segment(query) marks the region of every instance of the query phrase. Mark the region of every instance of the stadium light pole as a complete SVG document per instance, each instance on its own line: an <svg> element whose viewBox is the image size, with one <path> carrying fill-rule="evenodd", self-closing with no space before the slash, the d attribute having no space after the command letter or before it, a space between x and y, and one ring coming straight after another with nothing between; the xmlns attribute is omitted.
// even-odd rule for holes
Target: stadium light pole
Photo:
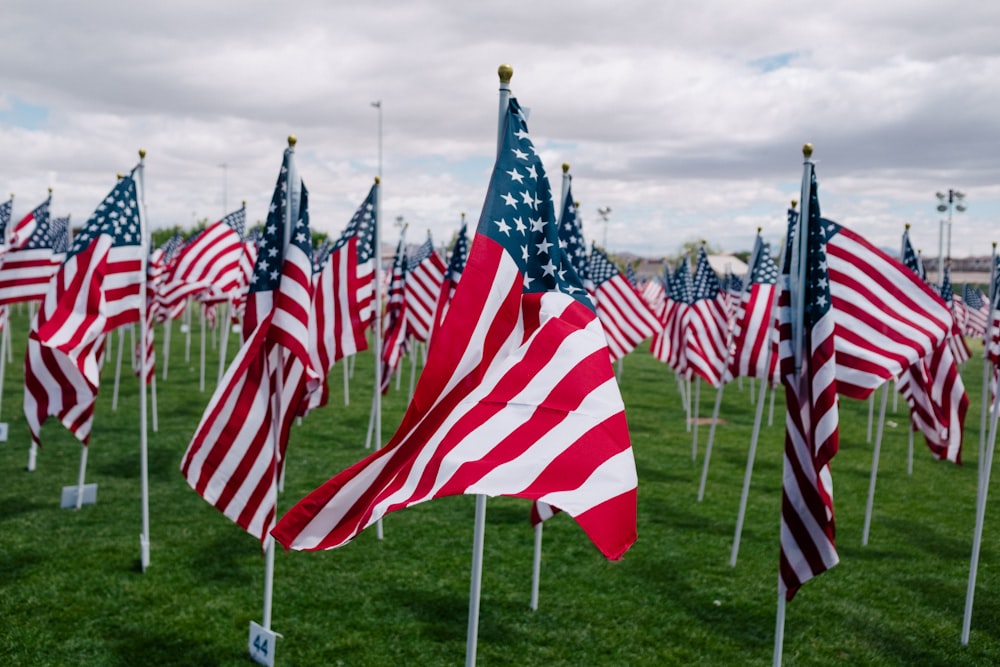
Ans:
<svg viewBox="0 0 1000 667"><path fill-rule="evenodd" d="M381 99L370 103L372 107L376 108L378 112L378 174L380 181L382 177L382 167L383 141L382 137L383 133L382 124L382 106Z"/></svg>
<svg viewBox="0 0 1000 667"><path fill-rule="evenodd" d="M604 224L603 245L604 250L606 251L608 247L607 242L607 238L609 215L612 211L611 207L606 206L597 208L597 212Z"/></svg>
<svg viewBox="0 0 1000 667"><path fill-rule="evenodd" d="M944 260L950 264L951 256L951 236L953 211L963 212L967 209L964 204L965 194L955 189L949 189L947 193L935 192L938 200L937 211L943 213L947 212L947 222L942 219L941 223L942 227L947 224L947 244L946 249L942 248L942 240L943 234L939 232L938 272L939 276L939 289L943 282Z"/></svg>

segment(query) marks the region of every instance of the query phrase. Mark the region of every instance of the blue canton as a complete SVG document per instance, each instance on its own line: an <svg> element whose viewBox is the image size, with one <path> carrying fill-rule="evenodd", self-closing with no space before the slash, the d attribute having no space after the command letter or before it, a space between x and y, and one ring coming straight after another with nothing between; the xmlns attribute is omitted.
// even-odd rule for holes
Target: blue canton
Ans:
<svg viewBox="0 0 1000 667"><path fill-rule="evenodd" d="M577 207L573 199L570 185L567 192L559 222L558 233L560 245L569 259L570 263L577 274L581 282L586 281L587 254Z"/></svg>
<svg viewBox="0 0 1000 667"><path fill-rule="evenodd" d="M375 204L375 199L377 195L377 183L370 190L366 198L354 214L345 230L332 249L337 250L344 246L352 237L357 236L357 263L361 265L370 260L374 253L374 238L376 221Z"/></svg>
<svg viewBox="0 0 1000 667"><path fill-rule="evenodd" d="M0 243L5 242L7 229L11 218L13 203L13 194L8 200L0 204Z"/></svg>
<svg viewBox="0 0 1000 667"><path fill-rule="evenodd" d="M258 243L258 254L250 281L250 292L272 291L278 288L281 280L284 258L285 219L289 193L288 173L292 154L290 149L285 149L283 163L277 180L264 228ZM309 258L312 254L308 207L308 194L305 185L300 180L301 193L299 205L299 216L289 234L289 245L295 245Z"/></svg>
<svg viewBox="0 0 1000 667"><path fill-rule="evenodd" d="M717 276L710 266L704 246L699 247L699 256L693 280L693 286L692 301L697 301L715 298L721 290L721 285Z"/></svg>
<svg viewBox="0 0 1000 667"><path fill-rule="evenodd" d="M454 246L445 275L445 280L449 280L453 282L458 282L464 269L466 263L468 252L468 245L466 225L467 224L463 223Z"/></svg>
<svg viewBox="0 0 1000 667"><path fill-rule="evenodd" d="M112 190L100 204L74 239L68 257L72 257L90 246L100 234L111 235L113 247L130 246L139 246L141 242L141 223L133 170L130 174L120 179Z"/></svg>

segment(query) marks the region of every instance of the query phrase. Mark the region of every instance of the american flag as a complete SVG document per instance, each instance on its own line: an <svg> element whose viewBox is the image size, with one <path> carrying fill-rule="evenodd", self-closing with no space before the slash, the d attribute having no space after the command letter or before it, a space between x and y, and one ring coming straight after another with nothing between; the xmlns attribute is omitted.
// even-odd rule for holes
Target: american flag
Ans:
<svg viewBox="0 0 1000 667"><path fill-rule="evenodd" d="M239 263L239 285L234 292L231 302L231 310L233 322L237 323L244 316L251 275L256 264L258 243L260 236L260 228L255 228L250 231L243 243ZM244 328L243 333L244 341L249 334L249 330Z"/></svg>
<svg viewBox="0 0 1000 667"><path fill-rule="evenodd" d="M404 295L406 301L405 314L407 321L407 334L417 341L425 342L429 339L433 324L434 315L444 278L446 267L440 256L435 252L429 232L428 237L415 254L408 259Z"/></svg>
<svg viewBox="0 0 1000 667"><path fill-rule="evenodd" d="M161 308L170 313L172 318L178 317L188 298L195 297L207 303L228 300L241 284L240 260L243 250L246 214L245 205L205 228L189 240L180 250L160 291Z"/></svg>
<svg viewBox="0 0 1000 667"><path fill-rule="evenodd" d="M923 281L926 281L926 270L920 256L914 250L909 237L909 228L908 224L904 230L902 241L902 245L901 262Z"/></svg>
<svg viewBox="0 0 1000 667"><path fill-rule="evenodd" d="M246 317L251 333L214 392L181 463L181 472L197 493L266 546L275 519L278 474L284 455L291 424L311 392L319 388L319 375L311 368L307 346L311 289L311 244L307 190L295 171L291 147L285 151L250 282Z"/></svg>
<svg viewBox="0 0 1000 667"><path fill-rule="evenodd" d="M626 277L610 259L598 248L592 247L587 270L587 285L593 296L599 318L606 334L612 361L622 358L630 352L641 342L655 333L659 328L658 320Z"/></svg>
<svg viewBox="0 0 1000 667"><path fill-rule="evenodd" d="M996 256L994 260L992 284L990 293L991 305L989 327L986 338L986 354L995 367L1000 367L1000 256Z"/></svg>
<svg viewBox="0 0 1000 667"><path fill-rule="evenodd" d="M929 356L950 330L953 322L949 310L935 291L899 262L874 246L855 232L827 219L823 219L827 242L827 254L831 296L837 324L837 365L838 391L843 395L863 400L875 389L921 359Z"/></svg>
<svg viewBox="0 0 1000 667"><path fill-rule="evenodd" d="M447 314L451 300L458 285L467 260L468 250L467 228L464 219L455 242L444 277L435 311L434 324L434 331L442 325Z"/></svg>
<svg viewBox="0 0 1000 667"><path fill-rule="evenodd" d="M582 227L577 206L573 199L571 183L563 202L561 214L558 220L558 229L559 245L569 259L570 264L577 274L580 281L586 280L587 257L586 246L582 232Z"/></svg>
<svg viewBox="0 0 1000 667"><path fill-rule="evenodd" d="M405 234L406 228L404 225L397 247L391 271L391 280L387 291L386 306L382 330L381 389L382 394L387 393L393 375L406 353L408 337L406 311L408 305L404 295L407 276L407 260L405 250Z"/></svg>
<svg viewBox="0 0 1000 667"><path fill-rule="evenodd" d="M950 278L950 266L946 266L941 287L941 297L950 310L951 320L948 338L955 361L960 364L965 362L971 357L971 353L966 344L962 332L965 308L963 303L954 293Z"/></svg>
<svg viewBox="0 0 1000 667"><path fill-rule="evenodd" d="M715 387L720 386L727 366L728 354L727 343L728 323L720 281L709 263L705 249L703 244L699 249L699 256L692 283L692 300L688 312L685 352L689 368Z"/></svg>
<svg viewBox="0 0 1000 667"><path fill-rule="evenodd" d="M989 311L987 300L978 288L966 283L963 287L963 299L966 309L966 319L964 331L965 335L982 338L985 334Z"/></svg>
<svg viewBox="0 0 1000 667"><path fill-rule="evenodd" d="M373 325L375 313L375 230L379 222L376 218L376 203L380 187L377 180L353 216L342 238L352 236L356 238L357 294L357 305L362 326L366 329ZM381 294L385 294L384 289Z"/></svg>
<svg viewBox="0 0 1000 667"><path fill-rule="evenodd" d="M733 339L733 351L729 361L728 371L729 379L736 377L772 378L777 360L775 355L771 355L770 368L765 368L768 349L773 339L775 315L773 305L778 273L777 268L771 257L769 247L758 234L752 254L753 262L749 272L748 289L741 291Z"/></svg>
<svg viewBox="0 0 1000 667"><path fill-rule="evenodd" d="M272 533L282 544L295 549L313 550L340 547L385 514L434 498L459 494L507 495L546 502L574 517L605 557L619 558L635 540L637 479L622 402L599 318L558 243L549 182L527 134L517 101L511 100L502 134L503 140L469 259L445 326L441 328L402 424L387 446L326 482L288 512ZM514 220L531 221L521 229Z"/></svg>
<svg viewBox="0 0 1000 667"><path fill-rule="evenodd" d="M647 297L647 301L651 306L658 319L659 325L652 338L650 346L651 352L656 359L667 364L669 360L671 347L670 338L667 332L667 325L670 319L670 310L675 307L676 303L670 296L671 277L669 265L665 263L663 276L653 281L659 284L661 293L659 298L651 299Z"/></svg>
<svg viewBox="0 0 1000 667"><path fill-rule="evenodd" d="M9 241L7 245L11 249L17 249L23 247L33 235L37 226L41 224L48 225L49 215L52 194L50 188L48 198L44 201L15 224L9 231Z"/></svg>
<svg viewBox="0 0 1000 667"><path fill-rule="evenodd" d="M143 263L140 213L133 171L119 181L97 208L74 240L65 260L49 283L30 332L25 364L25 387L24 410L33 441L38 445L41 425L48 416L56 416L84 445L88 442L99 383L99 359L106 333L119 326L139 320Z"/></svg>
<svg viewBox="0 0 1000 667"><path fill-rule="evenodd" d="M808 230L804 236L807 244L804 284L797 284L798 263L789 257L782 278L782 291L779 298L781 377L786 390L787 413L784 457L779 588L789 601L803 583L837 564L839 560L834 541L835 531L832 480L829 464L839 447L838 384L835 344L836 327L827 270L828 265L826 227L820 219L815 173L811 168ZM794 254L798 249L790 234L786 246ZM797 312L796 303L802 303L802 312Z"/></svg>
<svg viewBox="0 0 1000 667"><path fill-rule="evenodd" d="M21 302L39 300L45 296L49 282L64 260L68 244L68 226L69 218L52 218L46 215L39 217L32 233L21 246L9 249L0 260L0 305Z"/></svg>
<svg viewBox="0 0 1000 667"><path fill-rule="evenodd" d="M7 240L7 228L10 222L12 215L14 196L12 193L10 198L0 204L0 246L5 245Z"/></svg>
<svg viewBox="0 0 1000 667"><path fill-rule="evenodd" d="M662 339L659 345L653 345L658 352L657 357L678 373L689 376L690 370L686 352L688 325L691 315L690 309L693 298L692 282L688 257L685 256L671 275L665 278L668 285L664 309L660 314L660 321L663 328Z"/></svg>
<svg viewBox="0 0 1000 667"><path fill-rule="evenodd" d="M626 279L633 289L638 289L638 280L636 274L632 265L627 263L626 267L625 274Z"/></svg>
<svg viewBox="0 0 1000 667"><path fill-rule="evenodd" d="M646 281L642 289L641 294L643 300L650 308L654 313L658 313L662 307L666 296L665 283L663 279L655 275L653 278Z"/></svg>

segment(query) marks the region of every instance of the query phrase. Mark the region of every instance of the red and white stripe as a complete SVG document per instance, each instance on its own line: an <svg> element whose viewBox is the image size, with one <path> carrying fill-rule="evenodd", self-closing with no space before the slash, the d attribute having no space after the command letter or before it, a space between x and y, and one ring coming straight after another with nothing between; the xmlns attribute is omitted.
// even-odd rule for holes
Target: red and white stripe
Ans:
<svg viewBox="0 0 1000 667"><path fill-rule="evenodd" d="M432 330L437 303L443 284L446 265L437 253L432 251L428 256L407 272L404 294L408 334L418 341L423 342L428 341Z"/></svg>
<svg viewBox="0 0 1000 667"><path fill-rule="evenodd" d="M660 322L622 273L618 272L610 278L600 283L593 292L598 314L608 340L608 347L612 361L622 358L634 349L637 345L660 329Z"/></svg>

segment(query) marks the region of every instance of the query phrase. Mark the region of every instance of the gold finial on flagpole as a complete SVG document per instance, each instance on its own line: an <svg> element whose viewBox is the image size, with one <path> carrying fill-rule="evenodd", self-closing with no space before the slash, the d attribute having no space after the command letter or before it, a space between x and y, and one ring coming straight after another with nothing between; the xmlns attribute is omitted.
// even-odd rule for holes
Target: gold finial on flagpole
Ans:
<svg viewBox="0 0 1000 667"><path fill-rule="evenodd" d="M379 176L375 176L374 178L374 182L377 186L380 182L380 178Z"/></svg>
<svg viewBox="0 0 1000 667"><path fill-rule="evenodd" d="M577 199L575 202L574 200L574 207L577 209L579 209L580 205L580 203Z"/></svg>
<svg viewBox="0 0 1000 667"><path fill-rule="evenodd" d="M761 233L762 229L762 227L760 226L758 226L757 229L758 236Z"/></svg>
<svg viewBox="0 0 1000 667"><path fill-rule="evenodd" d="M910 229L911 225L910 223L905 223L905 230L907 230L908 231Z"/></svg>
<svg viewBox="0 0 1000 667"><path fill-rule="evenodd" d="M288 145L291 149L292 148L296 145L297 141L297 137L293 134L289 135L287 141L288 141Z"/></svg>
<svg viewBox="0 0 1000 667"><path fill-rule="evenodd" d="M501 83L509 84L511 80L513 73L513 68L508 64L501 64L498 68L498 75Z"/></svg>
<svg viewBox="0 0 1000 667"><path fill-rule="evenodd" d="M117 174L117 180L119 180L123 179L124 176L123 173L119 172Z"/></svg>
<svg viewBox="0 0 1000 667"><path fill-rule="evenodd" d="M790 203L791 205L791 207L794 211L797 207L798 202L796 199L792 199Z"/></svg>
<svg viewBox="0 0 1000 667"><path fill-rule="evenodd" d="M813 151L813 147L811 143L805 143L802 148L803 156L807 159L811 158Z"/></svg>
<svg viewBox="0 0 1000 667"><path fill-rule="evenodd" d="M50 185L50 187L48 187L48 193L51 195L53 191L53 189Z"/></svg>
<svg viewBox="0 0 1000 667"><path fill-rule="evenodd" d="M144 159L146 155L146 151L143 147L138 150L138 154L140 158L140 159Z"/></svg>
<svg viewBox="0 0 1000 667"><path fill-rule="evenodd" d="M242 200L242 207L245 208L246 206L246 199Z"/></svg>
<svg viewBox="0 0 1000 667"><path fill-rule="evenodd" d="M562 171L564 174L569 172L570 167L569 163L565 162L562 165Z"/></svg>

